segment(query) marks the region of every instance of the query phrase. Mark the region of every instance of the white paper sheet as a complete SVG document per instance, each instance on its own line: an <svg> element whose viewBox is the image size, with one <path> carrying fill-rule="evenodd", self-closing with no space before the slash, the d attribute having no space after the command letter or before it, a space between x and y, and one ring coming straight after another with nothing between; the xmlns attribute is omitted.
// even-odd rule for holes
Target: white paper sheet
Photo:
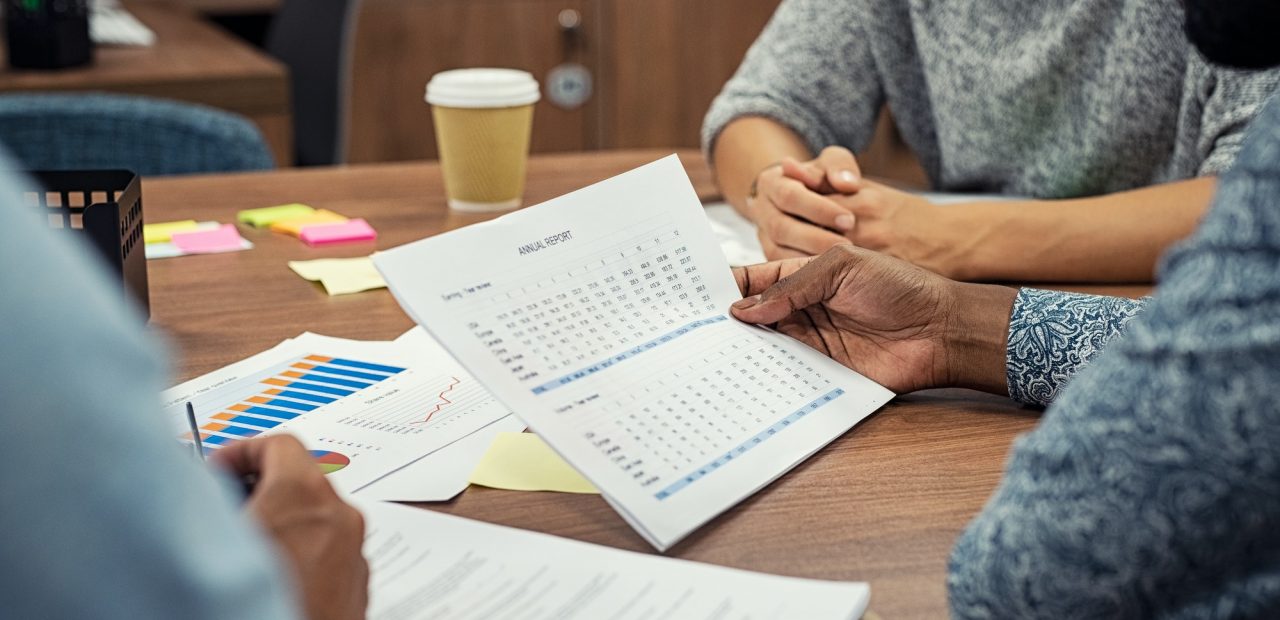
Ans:
<svg viewBox="0 0 1280 620"><path fill-rule="evenodd" d="M362 342L308 334L286 341L267 351L175 387L161 394L176 435L187 435L185 403L193 403L207 452L241 439L262 434L289 433L298 437L322 464L330 464L329 480L341 491L353 492L510 414L488 392L450 358L432 355L431 351L388 342Z"/></svg>
<svg viewBox="0 0 1280 620"><path fill-rule="evenodd" d="M374 620L409 620L443 618L553 618L561 620L692 618L851 620L862 616L869 600L869 587L864 583L838 582L781 577L631 552L386 503L358 503L366 518L367 532L364 549L371 568L369 617Z"/></svg>
<svg viewBox="0 0 1280 620"><path fill-rule="evenodd" d="M359 498L372 500L414 502L437 502L448 501L466 489L469 477L496 436L503 432L523 432L527 426L513 414L506 416L448 445L441 448L363 488L358 492ZM461 366L422 328L416 327L407 331L395 340L396 345L405 348L420 359L432 360L460 370ZM506 412L501 404L490 396L483 406Z"/></svg>
<svg viewBox="0 0 1280 620"><path fill-rule="evenodd" d="M785 336L735 321L725 311L740 295L679 160L673 156L528 210L373 255L375 262L404 308L564 458L590 480L637 530L661 550L765 485L856 424L891 398L891 392ZM450 264L452 268L422 279L421 265Z"/></svg>
<svg viewBox="0 0 1280 620"><path fill-rule="evenodd" d="M502 432L523 432L527 426L515 415L509 415L448 445L361 489L355 494L362 499L409 502L441 502L451 500L467 488L469 484L469 477L495 438Z"/></svg>

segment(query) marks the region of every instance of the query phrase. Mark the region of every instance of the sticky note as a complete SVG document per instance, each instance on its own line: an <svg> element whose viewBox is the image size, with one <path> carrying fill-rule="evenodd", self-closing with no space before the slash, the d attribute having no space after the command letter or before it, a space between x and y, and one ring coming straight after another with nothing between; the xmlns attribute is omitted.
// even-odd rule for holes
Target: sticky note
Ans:
<svg viewBox="0 0 1280 620"><path fill-rule="evenodd" d="M312 213L316 210L307 205L294 203L269 207L245 210L239 212L237 217L238 221L259 228L266 227L276 221L301 217Z"/></svg>
<svg viewBox="0 0 1280 620"><path fill-rule="evenodd" d="M305 226L301 229L299 236L306 244L312 246L336 243L372 240L376 239L376 231L363 219L356 218L342 223L328 224L316 224Z"/></svg>
<svg viewBox="0 0 1280 620"><path fill-rule="evenodd" d="M500 489L530 491L549 491L575 493L598 494L598 490L571 466L562 459L537 435L528 433L499 433L468 480L473 484Z"/></svg>
<svg viewBox="0 0 1280 620"><path fill-rule="evenodd" d="M332 296L348 294L386 287L386 283L375 267L370 257L342 259L323 259L307 261L291 261L287 264L293 271L306 280L321 282L328 294Z"/></svg>
<svg viewBox="0 0 1280 620"><path fill-rule="evenodd" d="M277 220L270 224L270 231L299 236L302 228L309 225L339 223L349 221L346 217L331 211L323 209L319 209L310 214L299 217Z"/></svg>
<svg viewBox="0 0 1280 620"><path fill-rule="evenodd" d="M149 224L144 224L143 228L144 232L144 243L163 243L171 241L172 233L196 230L199 225L197 221L193 220L184 220Z"/></svg>
<svg viewBox="0 0 1280 620"><path fill-rule="evenodd" d="M171 242L160 242L158 243L149 243L144 245L146 259L150 260L176 257L186 255Z"/></svg>
<svg viewBox="0 0 1280 620"><path fill-rule="evenodd" d="M214 230L179 233L172 234L172 243L177 249L186 254L194 254L217 253L243 250L243 239L234 225L230 224L225 224Z"/></svg>

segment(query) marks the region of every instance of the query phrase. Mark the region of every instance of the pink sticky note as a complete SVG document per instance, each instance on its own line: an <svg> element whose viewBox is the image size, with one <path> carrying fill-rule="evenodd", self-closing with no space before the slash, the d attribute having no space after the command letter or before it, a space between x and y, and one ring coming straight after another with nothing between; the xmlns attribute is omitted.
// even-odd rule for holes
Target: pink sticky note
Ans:
<svg viewBox="0 0 1280 620"><path fill-rule="evenodd" d="M376 231L363 219L356 218L345 222L330 224L319 224L302 227L299 235L300 239L310 246L329 244L334 243L372 240L376 239Z"/></svg>
<svg viewBox="0 0 1280 620"><path fill-rule="evenodd" d="M243 249L243 239L234 225L230 224L225 224L216 229L183 233L176 233L172 235L172 243L182 252L190 254L231 252Z"/></svg>

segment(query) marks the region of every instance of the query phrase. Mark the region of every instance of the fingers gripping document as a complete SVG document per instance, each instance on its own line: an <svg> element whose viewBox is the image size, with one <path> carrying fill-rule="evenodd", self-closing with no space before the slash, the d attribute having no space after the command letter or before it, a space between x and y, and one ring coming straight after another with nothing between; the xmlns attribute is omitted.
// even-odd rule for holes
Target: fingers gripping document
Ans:
<svg viewBox="0 0 1280 620"><path fill-rule="evenodd" d="M774 480L887 402L893 393L787 337L733 320L725 312L741 296L678 158L673 156L544 204L375 255L374 261L403 307L501 400L599 489L624 518L654 546L664 550L702 524ZM425 278L425 265L450 265Z"/></svg>

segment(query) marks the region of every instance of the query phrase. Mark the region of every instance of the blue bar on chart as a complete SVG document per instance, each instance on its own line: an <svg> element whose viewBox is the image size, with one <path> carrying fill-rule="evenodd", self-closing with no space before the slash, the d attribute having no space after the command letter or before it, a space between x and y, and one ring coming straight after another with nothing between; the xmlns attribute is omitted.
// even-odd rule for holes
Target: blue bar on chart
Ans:
<svg viewBox="0 0 1280 620"><path fill-rule="evenodd" d="M206 454L238 439L252 437L292 419L349 396L407 370L400 367L318 355L309 355L287 364L287 369L261 381L269 387L211 416L210 421L200 427Z"/></svg>

